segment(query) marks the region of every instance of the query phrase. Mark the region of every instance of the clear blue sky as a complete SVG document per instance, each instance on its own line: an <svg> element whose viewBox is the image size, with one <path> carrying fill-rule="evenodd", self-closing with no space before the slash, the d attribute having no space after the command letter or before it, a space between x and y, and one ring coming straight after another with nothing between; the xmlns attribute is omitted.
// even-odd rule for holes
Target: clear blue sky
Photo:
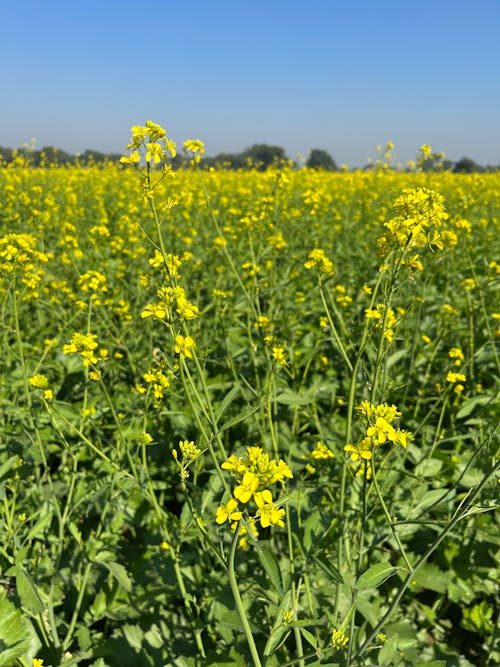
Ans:
<svg viewBox="0 0 500 667"><path fill-rule="evenodd" d="M362 165L375 154L375 145L394 141L399 161L411 159L420 145L426 142L455 161L465 154L482 164L500 164L500 0L151 0L147 2L124 0L1 0L0 5L0 146L19 147L34 137L38 148L49 144L76 153L88 148L119 153L128 141L130 126L150 119L163 125L174 140L204 139L208 154L240 151L256 142L282 145L290 158L316 147L328 150L339 164Z"/></svg>

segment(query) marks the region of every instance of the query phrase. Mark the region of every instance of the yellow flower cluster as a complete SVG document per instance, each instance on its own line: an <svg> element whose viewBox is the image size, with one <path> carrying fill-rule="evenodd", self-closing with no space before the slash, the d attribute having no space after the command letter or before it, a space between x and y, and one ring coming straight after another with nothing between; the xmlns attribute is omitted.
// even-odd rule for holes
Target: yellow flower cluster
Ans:
<svg viewBox="0 0 500 667"><path fill-rule="evenodd" d="M377 304L374 310L370 308L364 310L366 319L375 321L375 327L379 329L383 329L384 338L390 342L393 341L395 333L393 328L397 321L394 311L390 308L388 308L383 304Z"/></svg>
<svg viewBox="0 0 500 667"><path fill-rule="evenodd" d="M190 336L184 336L180 334L175 337L175 341L174 350L179 355L181 359L187 358L192 359L193 357L193 350L196 346L194 339Z"/></svg>
<svg viewBox="0 0 500 667"><path fill-rule="evenodd" d="M98 349L97 334L89 333L84 334L80 333L74 333L71 338L70 343L63 345L63 352L65 355L80 354L84 367L93 367L89 374L89 379L97 381L101 376L101 371L95 368L98 363L107 359L109 355L108 350L103 348Z"/></svg>
<svg viewBox="0 0 500 667"><path fill-rule="evenodd" d="M165 389L166 389L170 386L171 372L167 370L161 362L156 367L144 373L143 378L149 387L153 394L155 401L158 401L163 398ZM140 393L145 393L147 390L145 386L139 385L135 389Z"/></svg>
<svg viewBox="0 0 500 667"><path fill-rule="evenodd" d="M319 248L315 248L310 252L308 256L308 260L304 263L304 267L309 270L313 269L317 269L321 273L325 273L328 275L334 275L334 266L332 261L328 258L323 250Z"/></svg>
<svg viewBox="0 0 500 667"><path fill-rule="evenodd" d="M273 360L277 362L281 366L287 366L287 361L284 346L273 346L271 352Z"/></svg>
<svg viewBox="0 0 500 667"><path fill-rule="evenodd" d="M441 250L444 246L442 238L438 230L444 221L449 217L444 208L444 199L442 195L426 188L406 188L393 204L396 214L389 222L384 223L389 235L384 235L378 240L383 253L387 252L395 245L405 252L409 252L419 248L435 247ZM410 261L405 261L413 269L418 270L422 268L418 253L414 254Z"/></svg>
<svg viewBox="0 0 500 667"><path fill-rule="evenodd" d="M188 468L200 455L203 451L192 441L185 440L179 442L180 460L178 451L175 449L171 452L176 462L180 469L180 475L182 480L185 481L189 476Z"/></svg>
<svg viewBox="0 0 500 667"><path fill-rule="evenodd" d="M39 295L37 289L44 275L44 271L40 265L48 262L54 256L50 253L42 252L36 249L37 240L34 235L25 233L10 233L0 238L0 289L10 274L19 275L22 283L26 289L23 299L31 301L37 299Z"/></svg>
<svg viewBox="0 0 500 667"><path fill-rule="evenodd" d="M344 451L351 453L351 460L354 462L361 460L371 460L374 448L378 447L389 442L395 445L400 445L405 448L412 437L411 433L405 431L394 427L393 422L402 415L394 405L382 404L376 405L368 401L364 401L356 407L357 412L366 418L367 425L364 437L355 445L349 444L345 444Z"/></svg>
<svg viewBox="0 0 500 667"><path fill-rule="evenodd" d="M226 504L219 507L216 514L216 523L222 524L228 521L237 522L243 517L243 511L240 506L246 506L252 499L256 506L255 514L251 520L260 522L261 527L265 528L273 525L284 526L283 517L286 511L280 508L274 503L271 490L265 487L282 482L287 478L292 478L293 474L287 464L281 459L277 461L273 459L259 447L246 447L247 457L231 456L222 464L222 468L231 472L238 483L233 491L233 496Z"/></svg>
<svg viewBox="0 0 500 667"><path fill-rule="evenodd" d="M347 644L349 640L346 634L340 629L333 629L330 641L330 646L333 648L338 650L344 648Z"/></svg>
<svg viewBox="0 0 500 667"><path fill-rule="evenodd" d="M30 385L38 389L43 389L43 397L47 400L52 400L54 396L52 389L49 388L49 383L48 379L45 375L41 374L35 374L28 379Z"/></svg>
<svg viewBox="0 0 500 667"><path fill-rule="evenodd" d="M466 382L467 378L465 374L452 371L448 371L446 378L447 382L453 385L453 391L457 394L461 394L464 390L464 385L461 383Z"/></svg>
<svg viewBox="0 0 500 667"><path fill-rule="evenodd" d="M132 136L127 146L128 155L121 158L120 162L133 166L140 162L142 158L149 164L157 164L161 162L167 162L176 156L176 147L175 143L167 138L166 132L160 125L148 120L144 126L134 126L131 128Z"/></svg>
<svg viewBox="0 0 500 667"><path fill-rule="evenodd" d="M181 319L186 320L191 320L197 318L200 314L199 308L187 299L185 291L183 287L179 286L173 287L167 286L160 288L157 292L158 302L146 305L141 314L142 318L152 317L158 319L172 321L174 309Z"/></svg>
<svg viewBox="0 0 500 667"><path fill-rule="evenodd" d="M183 149L186 154L191 156L192 164L198 164L205 152L205 145L203 141L199 140L186 140L183 145Z"/></svg>

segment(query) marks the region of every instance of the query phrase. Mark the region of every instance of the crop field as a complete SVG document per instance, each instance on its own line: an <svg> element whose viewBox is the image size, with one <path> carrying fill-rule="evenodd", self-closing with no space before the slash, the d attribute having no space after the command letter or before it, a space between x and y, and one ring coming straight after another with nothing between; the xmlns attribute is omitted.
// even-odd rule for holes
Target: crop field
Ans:
<svg viewBox="0 0 500 667"><path fill-rule="evenodd" d="M191 166L176 170L170 164L176 148L158 125L135 127L121 164L34 168L22 157L0 168L0 262L1 332L0 387L0 666L191 667L375 666L490 667L500 664L498 519L500 383L500 174L397 172L380 163L366 171L323 172L284 164L267 170L202 169L202 142L184 143Z"/></svg>

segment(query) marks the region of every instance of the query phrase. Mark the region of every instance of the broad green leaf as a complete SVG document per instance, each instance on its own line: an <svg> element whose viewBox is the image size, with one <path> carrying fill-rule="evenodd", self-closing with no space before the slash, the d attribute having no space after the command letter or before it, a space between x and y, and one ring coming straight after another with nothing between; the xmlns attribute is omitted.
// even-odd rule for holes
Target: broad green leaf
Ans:
<svg viewBox="0 0 500 667"><path fill-rule="evenodd" d="M372 566L360 576L355 585L358 590L363 590L369 588L375 588L381 584L389 578L396 572L398 568L390 565L389 563L379 563Z"/></svg>
<svg viewBox="0 0 500 667"><path fill-rule="evenodd" d="M22 606L35 614L43 613L44 609L44 604L31 577L25 569L18 563L15 568L16 585L17 591L21 601Z"/></svg>
<svg viewBox="0 0 500 667"><path fill-rule="evenodd" d="M470 415L477 406L486 405L496 399L491 395L486 394L484 395L476 396L465 400L460 409L457 413L456 416L457 419L462 419Z"/></svg>
<svg viewBox="0 0 500 667"><path fill-rule="evenodd" d="M272 631L268 641L266 645L266 649L264 653L265 656L270 656L274 654L278 649L287 639L291 632L290 628L284 624L277 627Z"/></svg>
<svg viewBox="0 0 500 667"><path fill-rule="evenodd" d="M298 393L289 388L286 388L278 394L276 398L276 401L281 404L291 406L301 406L313 403L315 400L315 396L316 392L313 390L308 390L301 394Z"/></svg>
<svg viewBox="0 0 500 667"><path fill-rule="evenodd" d="M449 578L448 572L440 570L438 566L432 563L424 563L419 569L415 575L415 580L418 586L440 593L444 593L446 591Z"/></svg>
<svg viewBox="0 0 500 667"><path fill-rule="evenodd" d="M34 539L44 532L45 528L50 525L52 520L53 512L54 511L43 508L41 516L28 532L27 539L28 540Z"/></svg>
<svg viewBox="0 0 500 667"><path fill-rule="evenodd" d="M111 552L101 552L95 557L95 562L100 564L107 568L111 574L117 581L121 587L130 592L132 588L132 581L125 567L113 560L108 560L108 554Z"/></svg>
<svg viewBox="0 0 500 667"><path fill-rule="evenodd" d="M149 629L144 635L144 637L151 647L159 649L163 646L164 642L164 638L159 628L155 623Z"/></svg>
<svg viewBox="0 0 500 667"><path fill-rule="evenodd" d="M422 461L415 467L414 471L416 476L423 477L432 477L438 474L442 468L443 464L441 460L432 458L430 459L426 459Z"/></svg>
<svg viewBox="0 0 500 667"><path fill-rule="evenodd" d="M425 662L419 662L415 664L415 667L447 667L447 661L445 660L431 660L433 661Z"/></svg>
<svg viewBox="0 0 500 667"><path fill-rule="evenodd" d="M132 648L138 653L141 651L144 634L143 630L137 625L125 624L122 628L123 633L127 641Z"/></svg>
<svg viewBox="0 0 500 667"><path fill-rule="evenodd" d="M397 647L399 635L396 633L386 640L380 649L378 656L378 665L390 665L394 664L394 660L397 654Z"/></svg>
<svg viewBox="0 0 500 667"><path fill-rule="evenodd" d="M483 635L492 633L493 627L492 619L493 613L493 607L484 600L475 606L463 609L462 616L461 625L467 630Z"/></svg>
<svg viewBox="0 0 500 667"><path fill-rule="evenodd" d="M0 467L0 481L16 464L18 460L19 462L19 456L17 455L13 455L3 463Z"/></svg>
<svg viewBox="0 0 500 667"><path fill-rule="evenodd" d="M405 359L406 358L408 354L408 350L406 349L401 349L396 352L395 352L387 358L386 365L386 369L388 370L394 365L401 359Z"/></svg>
<svg viewBox="0 0 500 667"><path fill-rule="evenodd" d="M447 489L433 489L426 492L423 495L412 509L407 518L415 517L420 515L431 507L434 509L442 503L446 501L448 494Z"/></svg>
<svg viewBox="0 0 500 667"><path fill-rule="evenodd" d="M30 664L35 657L41 645L37 635L30 621L9 600L4 590L0 587L0 667L11 667L16 664L21 658Z"/></svg>
<svg viewBox="0 0 500 667"><path fill-rule="evenodd" d="M315 637L310 631L303 627L301 628L300 629L300 633L313 648L316 651L318 647L318 643Z"/></svg>
<svg viewBox="0 0 500 667"><path fill-rule="evenodd" d="M241 413L241 414L234 417L226 422L218 428L218 432L221 433L226 430L231 428L240 423L244 421L259 410L259 405L253 408Z"/></svg>
<svg viewBox="0 0 500 667"><path fill-rule="evenodd" d="M271 549L266 545L257 543L256 546L257 553L262 564L269 578L270 582L278 593L279 595L283 595L283 589L280 569L277 561Z"/></svg>
<svg viewBox="0 0 500 667"><path fill-rule="evenodd" d="M235 384L225 396L218 407L217 414L217 421L224 413L241 391L239 385Z"/></svg>
<svg viewBox="0 0 500 667"><path fill-rule="evenodd" d="M342 583L343 579L337 568L333 565L331 563L329 560L323 559L315 555L313 558L314 563L323 570L323 572L327 575L331 582L338 583Z"/></svg>

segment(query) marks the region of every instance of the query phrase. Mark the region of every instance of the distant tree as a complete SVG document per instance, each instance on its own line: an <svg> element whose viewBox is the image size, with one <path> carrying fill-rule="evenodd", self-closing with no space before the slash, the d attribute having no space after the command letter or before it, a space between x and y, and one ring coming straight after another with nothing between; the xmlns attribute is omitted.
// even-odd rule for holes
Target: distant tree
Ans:
<svg viewBox="0 0 500 667"><path fill-rule="evenodd" d="M473 160L467 157L463 157L458 161L454 164L453 171L455 173L473 173L480 172L484 171L483 167L479 165Z"/></svg>
<svg viewBox="0 0 500 667"><path fill-rule="evenodd" d="M74 156L70 154L63 150L49 146L50 147L43 147L40 152L42 159L44 158L48 163L53 164L66 164L74 161Z"/></svg>
<svg viewBox="0 0 500 667"><path fill-rule="evenodd" d="M256 144L245 150L243 154L244 158L259 170L264 170L272 165L286 160L285 150L281 147L264 144Z"/></svg>
<svg viewBox="0 0 500 667"><path fill-rule="evenodd" d="M13 149L4 147L0 147L0 162L4 161L4 162L8 163L12 161L13 157Z"/></svg>
<svg viewBox="0 0 500 667"><path fill-rule="evenodd" d="M337 166L334 159L332 157L327 151L320 149L312 149L306 162L306 167L311 168L318 169L322 169L328 171L337 171Z"/></svg>

